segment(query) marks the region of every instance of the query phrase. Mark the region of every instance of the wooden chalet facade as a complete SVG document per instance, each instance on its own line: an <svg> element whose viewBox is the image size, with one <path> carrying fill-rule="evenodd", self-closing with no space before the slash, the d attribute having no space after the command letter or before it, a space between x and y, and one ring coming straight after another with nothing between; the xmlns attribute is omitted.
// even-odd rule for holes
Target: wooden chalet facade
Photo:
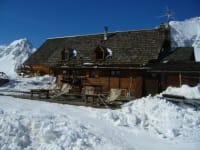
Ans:
<svg viewBox="0 0 200 150"><path fill-rule="evenodd" d="M160 25L160 27L156 29L135 31L117 32L106 32L103 34L88 35L56 38L47 39L45 43L25 62L25 64L31 66L35 72L48 73L52 73L57 76L57 84L60 85L64 82L70 83L75 89L80 89L87 84L92 84L102 86L102 91L108 91L112 88L126 89L129 93L137 98L150 93L154 94L160 90L155 91L153 85L160 86L164 88L164 83L161 79L161 75L163 71L168 74L169 70L168 69L164 71L162 65L171 64L157 63L165 61L166 58L170 60L174 57L172 53L168 57L164 57L170 51L170 36L169 31L164 25ZM165 79L169 80L165 86L169 85L173 85L171 78L175 81L178 76L180 72L172 72L178 75L172 76L170 71L169 76L165 77ZM162 85L159 84L162 82Z"/></svg>
<svg viewBox="0 0 200 150"><path fill-rule="evenodd" d="M149 64L145 66L147 67L146 74L151 76L151 78L149 82L157 82L157 84L151 84L147 83L145 90L149 93L155 94L164 90L169 86L179 87L183 84L186 84L190 86L195 86L199 83L200 79L200 62L195 62L194 49L193 47L178 47L172 52L168 54L167 55L167 56L160 60L156 63L149 63ZM149 85L153 85L153 87L146 87ZM146 81L149 78L145 78Z"/></svg>

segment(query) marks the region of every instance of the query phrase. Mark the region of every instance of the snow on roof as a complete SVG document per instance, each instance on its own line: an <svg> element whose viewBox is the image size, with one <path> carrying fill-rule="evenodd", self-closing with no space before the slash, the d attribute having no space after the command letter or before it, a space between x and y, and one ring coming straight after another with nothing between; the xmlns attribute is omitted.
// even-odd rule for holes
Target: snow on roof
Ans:
<svg viewBox="0 0 200 150"><path fill-rule="evenodd" d="M112 55L112 50L109 48L107 48L107 52L108 52L111 57Z"/></svg>
<svg viewBox="0 0 200 150"><path fill-rule="evenodd" d="M200 47L196 47L194 48L195 60L196 62L200 62Z"/></svg>
<svg viewBox="0 0 200 150"><path fill-rule="evenodd" d="M76 57L77 56L77 52L74 48L73 50L73 56Z"/></svg>
<svg viewBox="0 0 200 150"><path fill-rule="evenodd" d="M200 26L199 28L199 33L195 40L195 42L193 44L194 49L195 59L197 62L200 62Z"/></svg>
<svg viewBox="0 0 200 150"><path fill-rule="evenodd" d="M106 57L107 58L112 58L112 50L110 48L106 48L107 53L108 53Z"/></svg>

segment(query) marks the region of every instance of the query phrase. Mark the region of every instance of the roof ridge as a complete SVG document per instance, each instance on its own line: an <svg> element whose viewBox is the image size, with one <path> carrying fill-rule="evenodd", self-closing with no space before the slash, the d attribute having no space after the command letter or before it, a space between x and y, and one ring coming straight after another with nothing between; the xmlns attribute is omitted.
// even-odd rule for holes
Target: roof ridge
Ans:
<svg viewBox="0 0 200 150"><path fill-rule="evenodd" d="M101 33L87 34L75 35L67 36L53 37L47 38L47 40L54 39L66 38L75 37L90 36L99 35L103 35L104 33L103 32ZM108 34L120 33L131 32L146 31L150 31L157 30L157 28L153 28L155 29L146 29L138 30L140 29L136 30L133 30L119 31L108 32Z"/></svg>

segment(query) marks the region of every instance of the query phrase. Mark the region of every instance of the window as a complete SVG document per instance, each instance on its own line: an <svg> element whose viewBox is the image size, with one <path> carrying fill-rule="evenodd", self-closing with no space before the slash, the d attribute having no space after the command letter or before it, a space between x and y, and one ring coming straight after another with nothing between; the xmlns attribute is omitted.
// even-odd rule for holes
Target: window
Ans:
<svg viewBox="0 0 200 150"><path fill-rule="evenodd" d="M111 77L120 77L121 73L121 72L117 70L116 72L116 70L112 70L110 73Z"/></svg>
<svg viewBox="0 0 200 150"><path fill-rule="evenodd" d="M68 60L69 58L69 51L67 49L63 49L63 51L61 53L62 60Z"/></svg>
<svg viewBox="0 0 200 150"><path fill-rule="evenodd" d="M62 60L76 59L77 55L77 51L74 49L68 48L64 48L62 52L61 51L61 56Z"/></svg>
<svg viewBox="0 0 200 150"><path fill-rule="evenodd" d="M95 58L98 59L111 59L112 57L112 50L109 48L104 47L100 46L98 46L95 50Z"/></svg>
<svg viewBox="0 0 200 150"><path fill-rule="evenodd" d="M97 77L97 75L96 71L92 70L91 72L90 70L90 77L93 78Z"/></svg>
<svg viewBox="0 0 200 150"><path fill-rule="evenodd" d="M104 51L99 47L98 46L95 50L96 57L94 58L99 59L104 59Z"/></svg>

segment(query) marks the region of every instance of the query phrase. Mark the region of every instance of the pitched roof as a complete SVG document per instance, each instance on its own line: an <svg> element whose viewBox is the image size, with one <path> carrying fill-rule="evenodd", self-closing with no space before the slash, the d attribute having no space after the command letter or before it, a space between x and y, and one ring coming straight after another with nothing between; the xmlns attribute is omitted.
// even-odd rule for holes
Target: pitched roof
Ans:
<svg viewBox="0 0 200 150"><path fill-rule="evenodd" d="M180 61L192 61L196 60L194 58L194 48L192 47L177 47L175 50L162 60L165 61L169 61L171 62L174 61L172 62L177 61L175 62Z"/></svg>
<svg viewBox="0 0 200 150"><path fill-rule="evenodd" d="M144 64L148 63L151 59L158 59L160 51L162 48L166 39L166 29L162 27L158 28L159 29L145 30L134 31L116 32L108 33L108 40L103 40L104 34L88 35L69 37L64 37L47 39L43 45L24 63L30 65L37 64L51 66L53 66L61 60L61 51L65 48L71 48L76 49L77 53L77 60L81 60L81 62L90 63L90 62L95 63L94 55L95 57L95 48L99 45L108 48L112 50L112 59L106 60L102 63L117 64ZM75 64L79 61L73 61L70 62Z"/></svg>
<svg viewBox="0 0 200 150"><path fill-rule="evenodd" d="M199 62L195 62L194 55L194 48L192 47L178 47L171 53L163 59L160 61L162 62L154 63L146 65L147 70L151 72L183 72L196 73L200 73L200 64Z"/></svg>

